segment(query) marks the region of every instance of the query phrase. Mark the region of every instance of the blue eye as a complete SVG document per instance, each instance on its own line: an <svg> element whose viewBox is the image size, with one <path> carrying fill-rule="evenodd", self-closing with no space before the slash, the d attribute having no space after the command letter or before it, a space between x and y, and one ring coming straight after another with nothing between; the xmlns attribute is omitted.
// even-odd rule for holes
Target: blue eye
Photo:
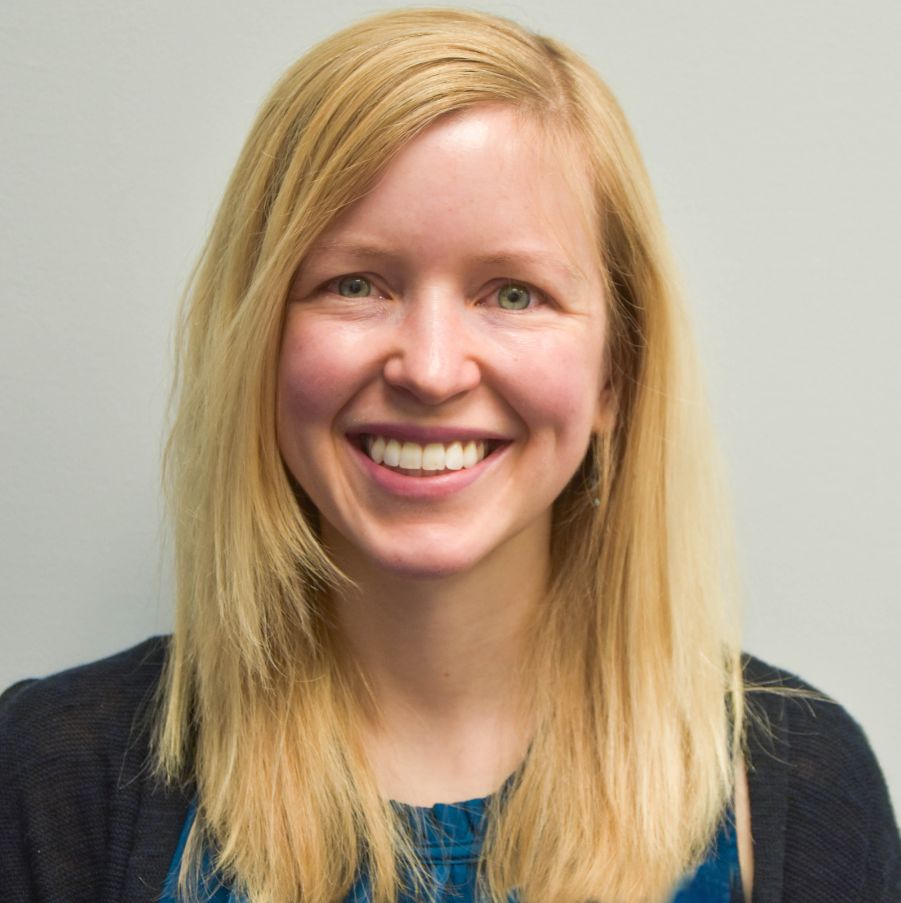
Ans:
<svg viewBox="0 0 901 903"><path fill-rule="evenodd" d="M497 294L498 304L502 309L511 310L523 310L528 308L531 302L531 294L529 289L524 286L512 283L502 287Z"/></svg>
<svg viewBox="0 0 901 903"><path fill-rule="evenodd" d="M359 298L371 296L372 291L372 286L369 280L364 277L357 275L343 277L337 281L337 291L341 296L349 298Z"/></svg>

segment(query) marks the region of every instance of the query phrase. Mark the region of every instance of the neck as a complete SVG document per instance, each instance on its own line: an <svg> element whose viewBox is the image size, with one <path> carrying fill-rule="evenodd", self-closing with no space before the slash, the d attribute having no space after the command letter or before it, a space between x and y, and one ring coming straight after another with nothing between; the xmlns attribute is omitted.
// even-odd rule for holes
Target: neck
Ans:
<svg viewBox="0 0 901 903"><path fill-rule="evenodd" d="M332 599L341 633L356 663L361 667L381 709L393 698L437 718L453 718L459 712L473 712L495 700L509 702L509 694L518 684L518 674L525 650L526 627L545 590L548 554L523 554L504 549L503 555L512 559L510 567L498 567L496 560L463 573L438 577L408 577L388 573L363 561L346 558L339 563L357 587Z"/></svg>
<svg viewBox="0 0 901 903"><path fill-rule="evenodd" d="M503 781L522 759L530 734L523 693L522 669L527 651L528 626L545 592L548 568L548 544L530 535L495 552L494 557L461 574L424 577L393 574L338 547L338 563L357 587L332 598L343 642L365 678L373 703L374 716L364 728L366 746L384 792L396 799L419 803L456 800L488 794Z"/></svg>

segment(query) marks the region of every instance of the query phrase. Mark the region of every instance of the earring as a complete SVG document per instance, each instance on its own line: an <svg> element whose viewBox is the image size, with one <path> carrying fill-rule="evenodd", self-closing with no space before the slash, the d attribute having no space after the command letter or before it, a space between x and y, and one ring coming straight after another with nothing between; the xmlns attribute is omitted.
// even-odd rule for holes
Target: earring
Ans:
<svg viewBox="0 0 901 903"><path fill-rule="evenodd" d="M584 486L588 493L591 506L596 509L601 508L601 486L600 465L596 445L599 440L596 434L592 436L591 445L586 457L587 467L584 478Z"/></svg>

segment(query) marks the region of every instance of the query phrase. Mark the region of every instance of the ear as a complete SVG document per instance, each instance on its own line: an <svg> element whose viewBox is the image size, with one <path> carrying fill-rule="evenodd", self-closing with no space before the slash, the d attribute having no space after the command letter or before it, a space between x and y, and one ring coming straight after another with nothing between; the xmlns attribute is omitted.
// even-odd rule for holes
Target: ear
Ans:
<svg viewBox="0 0 901 903"><path fill-rule="evenodd" d="M612 431L615 425L617 409L616 394L609 378L603 385L598 399L595 414L592 425L592 435L603 435Z"/></svg>

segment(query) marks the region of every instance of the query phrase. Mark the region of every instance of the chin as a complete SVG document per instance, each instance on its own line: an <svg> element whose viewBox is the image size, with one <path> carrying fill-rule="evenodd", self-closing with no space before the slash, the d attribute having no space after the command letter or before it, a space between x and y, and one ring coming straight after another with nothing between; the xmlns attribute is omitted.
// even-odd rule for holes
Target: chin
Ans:
<svg viewBox="0 0 901 903"><path fill-rule="evenodd" d="M433 580L462 576L476 571L486 574L496 568L503 570L518 566L515 562L530 561L535 558L539 546L547 548L548 542L543 522L536 521L531 525L540 529L510 529L492 530L490 524L472 523L464 527L459 523L428 524L405 524L402 528L360 529L343 531L327 529L328 539L338 567L365 580L367 575L377 579L379 574L390 579Z"/></svg>
<svg viewBox="0 0 901 903"><path fill-rule="evenodd" d="M466 573L474 569L480 561L479 557L460 553L453 554L446 551L436 555L434 548L417 554L413 552L401 554L379 555L373 557L376 567L398 578L427 580L451 577Z"/></svg>

